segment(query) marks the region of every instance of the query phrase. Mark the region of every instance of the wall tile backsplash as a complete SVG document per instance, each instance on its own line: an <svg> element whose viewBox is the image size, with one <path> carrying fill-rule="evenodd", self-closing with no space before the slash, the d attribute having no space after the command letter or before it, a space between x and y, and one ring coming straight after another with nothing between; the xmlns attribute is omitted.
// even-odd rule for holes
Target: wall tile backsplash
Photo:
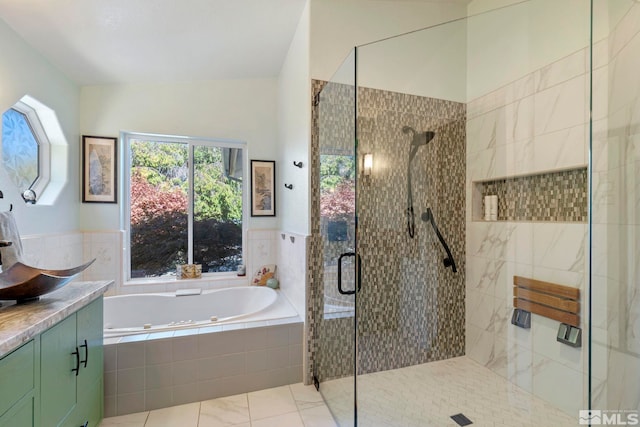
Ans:
<svg viewBox="0 0 640 427"><path fill-rule="evenodd" d="M244 278L232 275L223 280L217 279L179 280L171 280L159 282L147 281L131 282L124 285L124 268L123 249L125 245L123 231L116 230L110 231L76 232L47 235L30 235L22 237L25 262L33 266L52 269L63 269L77 266L95 258L95 262L79 276L79 280L114 280L114 286L108 291L107 296L122 293L170 292L180 289L198 287L205 289L210 288L217 288L227 285L247 285L254 272L262 265L283 263L278 277L281 282L281 287L292 302L297 302L296 310L304 310L303 297L300 296L300 289L304 289L306 249L305 236L295 235L296 245L290 244L290 238L293 234L287 233L288 252L283 252L280 246L280 232L276 230L248 230L246 240L246 268L247 274Z"/></svg>

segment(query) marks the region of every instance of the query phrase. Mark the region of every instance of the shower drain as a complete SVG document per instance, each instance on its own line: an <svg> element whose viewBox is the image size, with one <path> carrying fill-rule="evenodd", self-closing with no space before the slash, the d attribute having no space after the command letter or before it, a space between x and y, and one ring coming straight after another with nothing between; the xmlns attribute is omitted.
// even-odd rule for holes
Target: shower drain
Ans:
<svg viewBox="0 0 640 427"><path fill-rule="evenodd" d="M466 416L461 413L453 415L450 418L454 420L459 426L464 426L471 425L472 421L466 417Z"/></svg>

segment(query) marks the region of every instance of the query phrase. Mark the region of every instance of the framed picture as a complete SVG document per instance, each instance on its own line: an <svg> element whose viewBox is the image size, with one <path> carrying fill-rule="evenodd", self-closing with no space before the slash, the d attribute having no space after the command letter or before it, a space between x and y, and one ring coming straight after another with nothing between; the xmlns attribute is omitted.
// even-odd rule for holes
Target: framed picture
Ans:
<svg viewBox="0 0 640 427"><path fill-rule="evenodd" d="M276 211L275 171L275 161L255 160L251 160L251 216L276 216Z"/></svg>
<svg viewBox="0 0 640 427"><path fill-rule="evenodd" d="M82 136L82 203L117 203L117 138L108 137L88 136Z"/></svg>

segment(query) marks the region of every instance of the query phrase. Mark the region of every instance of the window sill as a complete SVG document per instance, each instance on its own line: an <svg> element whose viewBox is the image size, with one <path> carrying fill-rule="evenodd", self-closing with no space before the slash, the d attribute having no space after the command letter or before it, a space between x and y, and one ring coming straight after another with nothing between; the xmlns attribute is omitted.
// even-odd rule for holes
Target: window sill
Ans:
<svg viewBox="0 0 640 427"><path fill-rule="evenodd" d="M234 286L249 285L249 278L246 276L237 276L237 274L231 272L229 273L205 274L200 278L194 279L178 279L174 276L168 277L140 278L139 279L125 280L123 284L123 288L148 287L157 287L158 292L171 291L179 289L199 287L205 289L213 289Z"/></svg>

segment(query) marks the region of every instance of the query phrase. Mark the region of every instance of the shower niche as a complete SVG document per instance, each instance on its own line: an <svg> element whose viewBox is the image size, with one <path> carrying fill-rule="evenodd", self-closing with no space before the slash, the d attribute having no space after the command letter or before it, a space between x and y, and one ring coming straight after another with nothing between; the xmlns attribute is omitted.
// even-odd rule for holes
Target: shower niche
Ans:
<svg viewBox="0 0 640 427"><path fill-rule="evenodd" d="M586 167L560 170L541 173L476 181L472 182L472 221L485 221L485 196L496 195L498 200L497 221L544 222L574 222L583 223L587 222L588 183Z"/></svg>

